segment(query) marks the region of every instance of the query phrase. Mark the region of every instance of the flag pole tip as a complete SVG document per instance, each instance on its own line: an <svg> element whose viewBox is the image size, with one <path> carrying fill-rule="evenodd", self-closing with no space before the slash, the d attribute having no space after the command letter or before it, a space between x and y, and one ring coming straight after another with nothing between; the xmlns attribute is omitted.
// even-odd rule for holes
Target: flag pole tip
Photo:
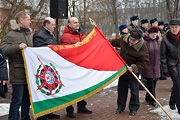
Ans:
<svg viewBox="0 0 180 120"><path fill-rule="evenodd" d="M90 18L89 19L91 24L96 27L96 22Z"/></svg>

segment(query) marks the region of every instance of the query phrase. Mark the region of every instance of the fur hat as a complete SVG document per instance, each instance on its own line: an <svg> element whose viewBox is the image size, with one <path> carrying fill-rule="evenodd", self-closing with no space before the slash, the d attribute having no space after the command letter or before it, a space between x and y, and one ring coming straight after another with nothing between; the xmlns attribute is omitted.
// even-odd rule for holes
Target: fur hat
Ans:
<svg viewBox="0 0 180 120"><path fill-rule="evenodd" d="M164 22L162 21L158 21L158 26L163 25L164 25Z"/></svg>
<svg viewBox="0 0 180 120"><path fill-rule="evenodd" d="M180 20L176 19L171 19L169 24L172 25L179 25L180 27Z"/></svg>
<svg viewBox="0 0 180 120"><path fill-rule="evenodd" d="M136 15L133 15L130 17L130 21L138 20L140 18Z"/></svg>
<svg viewBox="0 0 180 120"><path fill-rule="evenodd" d="M150 27L147 31L149 33L158 33L158 31L159 31L157 27L153 26L154 27Z"/></svg>
<svg viewBox="0 0 180 120"><path fill-rule="evenodd" d="M141 24L148 23L148 19L146 18L142 19L141 19L140 23L141 21Z"/></svg>
<svg viewBox="0 0 180 120"><path fill-rule="evenodd" d="M164 22L164 28L169 26L169 23L168 22Z"/></svg>
<svg viewBox="0 0 180 120"><path fill-rule="evenodd" d="M151 24L157 21L157 18L154 18L150 20L150 24Z"/></svg>
<svg viewBox="0 0 180 120"><path fill-rule="evenodd" d="M123 29L127 28L127 25L125 24L121 24L119 27L119 29L120 33Z"/></svg>
<svg viewBox="0 0 180 120"><path fill-rule="evenodd" d="M132 29L130 32L130 39L134 41L141 39L143 33L142 32L140 29Z"/></svg>

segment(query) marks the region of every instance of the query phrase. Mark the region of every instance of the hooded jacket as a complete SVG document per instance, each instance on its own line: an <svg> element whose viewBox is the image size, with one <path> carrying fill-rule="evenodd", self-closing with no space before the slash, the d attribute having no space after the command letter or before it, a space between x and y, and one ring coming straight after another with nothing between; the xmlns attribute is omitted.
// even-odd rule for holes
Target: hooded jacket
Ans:
<svg viewBox="0 0 180 120"><path fill-rule="evenodd" d="M8 57L9 68L10 82L12 84L27 84L26 79L24 65L24 63L21 50L20 50L19 46L21 43L25 43L28 47L32 47L33 45L32 40L30 34L31 36L31 30L28 28L23 28L18 25L15 20L11 20L10 23L10 30L4 37L2 41L1 47L3 50L6 56L7 57Z"/></svg>
<svg viewBox="0 0 180 120"><path fill-rule="evenodd" d="M79 26L79 28L78 32L72 30L69 26L68 24L64 29L64 33L61 37L61 45L67 45L76 44L77 42L81 42L86 36L84 30L82 30Z"/></svg>
<svg viewBox="0 0 180 120"><path fill-rule="evenodd" d="M145 43L148 49L149 53L149 63L142 71L142 76L145 78L159 78L160 76L160 47L161 41L158 35L154 40L151 39L148 34L144 34L143 37Z"/></svg>
<svg viewBox="0 0 180 120"><path fill-rule="evenodd" d="M130 34L126 34L128 35L122 37L118 39L113 40L112 39L111 44L116 47L119 45L120 45L120 55L122 58L127 64L127 65L132 67L134 73L138 76L140 72L141 72L143 68L147 66L149 62L149 55L148 50L145 44L144 45L144 41L142 37L141 39L136 45L130 46L129 44L129 40ZM122 76L128 79L134 79L134 76L128 71Z"/></svg>

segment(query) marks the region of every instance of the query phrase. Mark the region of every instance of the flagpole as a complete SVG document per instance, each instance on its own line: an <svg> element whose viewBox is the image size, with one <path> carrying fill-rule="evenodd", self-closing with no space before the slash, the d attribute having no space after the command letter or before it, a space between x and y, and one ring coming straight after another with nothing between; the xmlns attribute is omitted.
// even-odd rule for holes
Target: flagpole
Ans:
<svg viewBox="0 0 180 120"><path fill-rule="evenodd" d="M167 115L171 120L173 120L169 114L167 112L162 106L151 93L144 85L132 71L132 73L133 75L144 88L155 101L161 108Z"/></svg>
<svg viewBox="0 0 180 120"><path fill-rule="evenodd" d="M89 19L91 24L95 26L96 27L97 26L95 21L90 18Z"/></svg>

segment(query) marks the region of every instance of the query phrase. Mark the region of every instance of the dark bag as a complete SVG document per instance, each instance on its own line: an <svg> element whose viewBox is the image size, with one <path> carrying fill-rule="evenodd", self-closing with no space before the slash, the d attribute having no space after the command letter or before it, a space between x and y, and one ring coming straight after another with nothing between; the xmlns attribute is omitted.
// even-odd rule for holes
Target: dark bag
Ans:
<svg viewBox="0 0 180 120"><path fill-rule="evenodd" d="M2 81L1 80L0 87L0 96L4 98L8 97L7 96L8 90L7 84L6 82L4 86Z"/></svg>

